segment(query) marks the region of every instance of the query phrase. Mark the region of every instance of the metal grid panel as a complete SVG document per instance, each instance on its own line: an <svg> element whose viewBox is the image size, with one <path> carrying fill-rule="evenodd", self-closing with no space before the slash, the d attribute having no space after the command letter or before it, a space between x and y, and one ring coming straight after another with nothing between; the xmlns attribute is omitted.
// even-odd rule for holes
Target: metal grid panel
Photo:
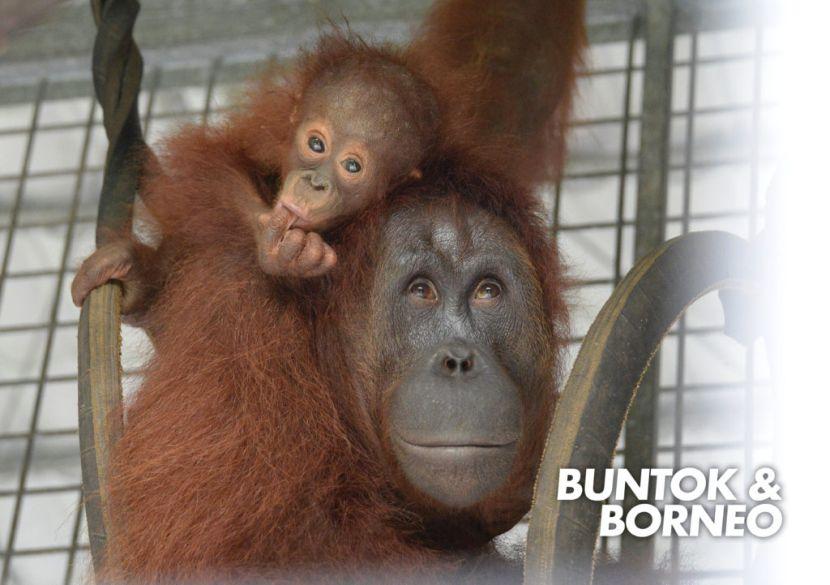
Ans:
<svg viewBox="0 0 830 585"><path fill-rule="evenodd" d="M79 490L80 476L77 450L75 332L78 317L67 292L74 268L93 248L94 217L106 142L98 110L90 96L70 99L51 96L49 78L33 87L37 99L31 103L0 108L0 489L0 545L4 583L80 583L87 566L88 547ZM748 237L762 226L763 197L771 167L775 96L767 91L777 62L772 30L753 28L712 33L694 33L676 38L669 184L666 229L669 236L699 229L726 229ZM549 213L577 283L571 292L574 332L572 357L596 312L633 261L644 46L632 21L630 41L592 46L589 72L583 78L572 138L572 155L565 177L547 196ZM657 463L662 466L722 466L732 463L749 470L757 461L769 461L772 435L763 409L770 390L762 356L756 349L744 350L722 335L718 299L710 296L698 303L676 327L661 353ZM169 90L164 78L180 76L182 69L162 66L147 72L140 106L150 142L183 121L207 121L220 113L237 89L239 64L216 60L187 67L190 85ZM752 541L673 540L658 543L657 564L671 572L672 582L741 583L752 558ZM134 373L150 348L139 331L125 326L124 363ZM602 546L614 553L620 543L610 541ZM128 374L127 387L135 384L135 374ZM617 458L620 464L625 453L623 444Z"/></svg>
<svg viewBox="0 0 830 585"><path fill-rule="evenodd" d="M759 26L720 32L695 32L675 38L670 140L668 197L665 221L666 238L702 229L722 229L753 238L763 226L763 197L775 167L776 102L774 78L778 61L774 30ZM553 193L552 218L564 253L578 282L572 294L575 336L570 357L575 357L581 339L612 288L633 264L644 46L633 21L631 40L624 46L605 45L593 47L593 72L583 79L582 97L572 137L572 153L567 173ZM741 467L735 486L749 481L755 465L772 462L771 388L762 344L746 349L722 334L722 311L715 292L695 304L673 329L660 353L656 461L657 467ZM667 575L666 582L743 583L753 572L754 542L750 539L674 539L656 539L655 565ZM621 555L619 539L609 539L600 545L616 559ZM622 467L626 455L623 437L615 463Z"/></svg>
<svg viewBox="0 0 830 585"><path fill-rule="evenodd" d="M69 287L75 268L94 247L94 223L106 143L100 112L91 95L75 99L51 99L48 78L39 84L35 103L0 108L0 292L0 522L0 557L3 561L2 583L81 583L88 564L89 550L80 493L81 476L78 455L76 334L78 311L71 303ZM199 85L173 91L156 90L164 75L176 75L176 71L154 70L149 72L141 100L144 125L151 141L184 121L203 121L220 114L237 87L223 82L221 61L202 65ZM124 326L125 389L135 386L136 373L151 347L140 330Z"/></svg>

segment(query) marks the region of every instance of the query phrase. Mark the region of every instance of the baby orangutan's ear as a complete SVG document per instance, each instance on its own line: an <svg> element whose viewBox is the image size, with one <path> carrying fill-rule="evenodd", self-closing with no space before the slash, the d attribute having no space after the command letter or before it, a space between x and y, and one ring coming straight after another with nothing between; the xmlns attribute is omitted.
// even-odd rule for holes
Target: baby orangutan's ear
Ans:
<svg viewBox="0 0 830 585"><path fill-rule="evenodd" d="M422 179L423 175L421 170L419 168L415 168L410 172L408 176L409 178L417 181L418 180Z"/></svg>

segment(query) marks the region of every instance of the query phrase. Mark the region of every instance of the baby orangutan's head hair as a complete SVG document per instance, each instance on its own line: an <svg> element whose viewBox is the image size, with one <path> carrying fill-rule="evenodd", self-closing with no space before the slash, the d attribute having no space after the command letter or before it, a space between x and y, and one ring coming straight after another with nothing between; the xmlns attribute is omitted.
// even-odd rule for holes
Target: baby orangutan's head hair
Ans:
<svg viewBox="0 0 830 585"><path fill-rule="evenodd" d="M310 94L328 85L335 85L341 88L365 89L364 103L368 106L374 101L374 108L402 116L397 121L407 139L414 140L423 153L436 141L439 128L439 110L437 101L431 88L416 72L415 68L407 61L400 49L390 45L369 45L355 34L337 30L321 37L314 49L304 52L296 68L297 74L295 95L298 99L296 107Z"/></svg>

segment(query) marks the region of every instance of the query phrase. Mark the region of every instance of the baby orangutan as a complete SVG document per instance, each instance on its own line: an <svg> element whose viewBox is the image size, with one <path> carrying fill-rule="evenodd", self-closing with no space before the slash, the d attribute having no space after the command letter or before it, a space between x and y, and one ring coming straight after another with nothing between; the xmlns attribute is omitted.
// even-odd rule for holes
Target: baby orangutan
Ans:
<svg viewBox="0 0 830 585"><path fill-rule="evenodd" d="M273 208L257 214L260 265L267 274L307 277L326 273L336 262L334 251L312 232L324 232L354 216L385 195L390 188L408 178L420 178L419 167L437 130L435 108L428 90L409 71L391 63L378 63L372 71L365 63L354 63L352 67L330 72L309 88L297 113L298 122L293 144L282 164L284 178ZM302 254L319 259L319 263L292 265L291 259L300 259ZM417 118L427 113L428 119Z"/></svg>
<svg viewBox="0 0 830 585"><path fill-rule="evenodd" d="M421 178L420 167L438 134L438 108L431 90L393 49L372 47L350 37L334 35L323 38L315 51L304 56L288 83L276 86L263 83L252 91L246 109L219 128L202 131L208 135L170 139L160 166L176 167L177 150L202 156L201 166L216 172L224 165L230 174L245 178L247 184L226 196L233 198L255 236L258 264L266 274L281 277L308 278L323 275L337 263L337 255L320 235L362 212L403 181ZM80 306L91 290L113 278L126 285L125 312L142 301L134 298L144 289L133 269L137 245L126 238L101 247L83 263L72 285L73 301ZM179 197L150 184L153 198ZM176 177L189 172L180 166L161 171ZM161 202L147 205L155 220L154 207L165 209ZM201 198L192 205L207 204Z"/></svg>

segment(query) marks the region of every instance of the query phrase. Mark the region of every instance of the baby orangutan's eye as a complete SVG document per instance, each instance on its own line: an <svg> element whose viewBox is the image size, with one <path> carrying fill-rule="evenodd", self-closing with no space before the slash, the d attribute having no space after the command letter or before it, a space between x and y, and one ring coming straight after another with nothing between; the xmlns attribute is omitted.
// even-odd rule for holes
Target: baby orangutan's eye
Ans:
<svg viewBox="0 0 830 585"><path fill-rule="evenodd" d="M477 286L474 293L474 300L487 302L496 300L502 293L502 287L498 282L492 279L484 279Z"/></svg>
<svg viewBox="0 0 830 585"><path fill-rule="evenodd" d="M325 152L325 144L323 140L319 136L313 135L308 139L308 147L314 152L319 154Z"/></svg>
<svg viewBox="0 0 830 585"><path fill-rule="evenodd" d="M348 173L355 174L359 173L362 169L360 162L355 159L350 157L342 161L341 165Z"/></svg>
<svg viewBox="0 0 830 585"><path fill-rule="evenodd" d="M408 292L411 297L415 297L420 302L433 302L437 300L438 296L433 284L429 280L422 278L418 278L409 285Z"/></svg>

